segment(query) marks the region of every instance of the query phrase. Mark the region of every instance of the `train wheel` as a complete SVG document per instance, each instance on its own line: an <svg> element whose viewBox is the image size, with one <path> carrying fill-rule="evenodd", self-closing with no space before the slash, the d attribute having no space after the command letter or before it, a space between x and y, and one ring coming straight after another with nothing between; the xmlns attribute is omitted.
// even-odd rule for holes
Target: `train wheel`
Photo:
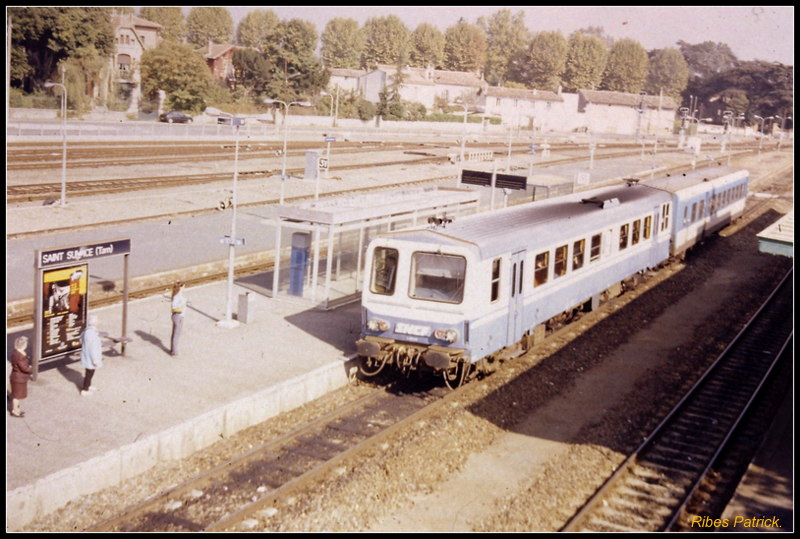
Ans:
<svg viewBox="0 0 800 539"><path fill-rule="evenodd" d="M380 373L386 365L388 359L388 355L383 355L382 359L371 357L362 357L359 366L359 370L361 374L367 377L373 377Z"/></svg>
<svg viewBox="0 0 800 539"><path fill-rule="evenodd" d="M463 385L467 378L472 365L464 361L459 361L456 365L443 370L443 376L445 384L452 390L456 389L462 385Z"/></svg>

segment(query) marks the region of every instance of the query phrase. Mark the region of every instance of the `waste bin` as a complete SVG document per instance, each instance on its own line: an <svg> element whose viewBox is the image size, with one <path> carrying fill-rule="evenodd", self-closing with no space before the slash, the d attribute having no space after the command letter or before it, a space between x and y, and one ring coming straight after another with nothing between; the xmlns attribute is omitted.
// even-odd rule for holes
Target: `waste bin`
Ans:
<svg viewBox="0 0 800 539"><path fill-rule="evenodd" d="M248 323L251 319L252 315L253 299L250 292L245 292L244 294L240 294L238 300L237 320L241 323Z"/></svg>

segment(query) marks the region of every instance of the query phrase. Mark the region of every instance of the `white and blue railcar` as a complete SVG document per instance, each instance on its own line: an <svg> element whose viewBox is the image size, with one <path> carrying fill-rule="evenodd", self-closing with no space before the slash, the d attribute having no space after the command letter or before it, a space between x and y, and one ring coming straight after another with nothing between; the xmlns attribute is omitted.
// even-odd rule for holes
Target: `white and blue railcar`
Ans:
<svg viewBox="0 0 800 539"><path fill-rule="evenodd" d="M524 352L532 342L533 328L564 312L586 303L625 279L659 265L699 236L701 213L708 231L735 216L738 197L721 194L731 190L740 194L741 174L722 180L708 173L608 187L463 218L439 228L413 229L385 234L372 241L366 254L367 282L362 295L362 336L356 343L363 375L374 375L390 365L404 373L423 369L441 373L449 384L462 384L475 364L483 372L491 372L495 360ZM696 220L676 225L674 207L683 208L695 206ZM705 208L715 210L704 215L698 208L700 200L706 200Z"/></svg>
<svg viewBox="0 0 800 539"><path fill-rule="evenodd" d="M671 255L676 256L682 255L690 248L711 234L728 225L743 213L748 192L749 172L744 169L720 166L706 168L664 178L645 181L648 186L666 191L672 195L673 199L674 216L671 233L673 240Z"/></svg>

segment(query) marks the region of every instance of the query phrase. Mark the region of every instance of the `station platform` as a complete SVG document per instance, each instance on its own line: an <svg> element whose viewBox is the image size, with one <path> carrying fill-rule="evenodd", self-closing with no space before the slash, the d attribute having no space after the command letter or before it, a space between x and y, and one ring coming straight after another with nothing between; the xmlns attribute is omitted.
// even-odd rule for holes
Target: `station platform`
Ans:
<svg viewBox="0 0 800 539"><path fill-rule="evenodd" d="M249 296L248 323L228 330L216 325L224 317L227 291L225 282L185 290L188 306L177 357L170 356L171 316L169 294L131 302L128 309L128 336L132 338L123 357L118 348L104 351L104 366L96 371L93 383L99 390L84 397L80 393L84 372L76 353L73 359L54 359L41 364L37 380L28 383L28 398L22 401L25 418L6 416L6 531L14 530L80 496L97 491L144 472L159 461L183 458L223 438L319 397L347 383L360 325L359 305L355 303L326 313L289 301L275 300L255 293ZM122 305L89 311L99 317L98 329L116 337L120 334ZM21 334L32 336L31 328L6 333L8 344ZM236 284L235 294L247 292Z"/></svg>

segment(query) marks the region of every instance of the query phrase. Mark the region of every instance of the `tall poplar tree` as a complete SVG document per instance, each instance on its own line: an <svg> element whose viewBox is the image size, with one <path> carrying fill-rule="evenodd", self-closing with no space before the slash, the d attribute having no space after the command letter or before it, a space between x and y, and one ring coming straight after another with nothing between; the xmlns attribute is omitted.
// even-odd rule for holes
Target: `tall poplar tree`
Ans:
<svg viewBox="0 0 800 539"><path fill-rule="evenodd" d="M649 62L647 52L637 41L630 39L622 39L615 42L610 51L601 89L621 92L638 93L644 89L648 73Z"/></svg>
<svg viewBox="0 0 800 539"><path fill-rule="evenodd" d="M162 27L160 34L161 38L168 41L180 42L186 37L187 29L185 19L181 7L177 6L143 6L140 11L140 16L145 19L160 24Z"/></svg>
<svg viewBox="0 0 800 539"><path fill-rule="evenodd" d="M266 50L270 41L274 39L280 22L276 14L271 10L254 10L249 12L239 23L237 29L236 40L237 44L246 47L251 47L262 52Z"/></svg>
<svg viewBox="0 0 800 539"><path fill-rule="evenodd" d="M225 7L213 6L192 7L187 18L187 36L189 43L197 47L201 47L206 46L209 40L216 43L229 43L233 35L233 20L229 12Z"/></svg>
<svg viewBox="0 0 800 539"><path fill-rule="evenodd" d="M487 56L485 70L485 79L492 85L503 85L513 71L512 64L519 61L530 41L530 37L524 21L524 14L521 10L515 14L509 9L503 9L491 15L488 19L482 17L478 19L478 26L486 33L487 49Z"/></svg>
<svg viewBox="0 0 800 539"><path fill-rule="evenodd" d="M462 20L456 24L447 28L445 35L444 61L445 69L459 71L482 72L486 62L486 38L484 32L477 26Z"/></svg>
<svg viewBox="0 0 800 539"><path fill-rule="evenodd" d="M528 48L522 68L521 79L529 88L556 91L565 68L567 55L567 41L561 33L556 31L540 32L534 36Z"/></svg>
<svg viewBox="0 0 800 539"><path fill-rule="evenodd" d="M569 37L565 68L562 78L564 90L568 92L575 93L582 89L594 90L600 87L608 56L608 51L603 41L597 37L584 34L579 31L574 33Z"/></svg>
<svg viewBox="0 0 800 539"><path fill-rule="evenodd" d="M412 66L423 67L432 66L437 69L443 65L445 40L444 34L437 28L431 24L427 23L422 23L412 32L411 41L410 62Z"/></svg>
<svg viewBox="0 0 800 539"><path fill-rule="evenodd" d="M656 95L663 91L663 94L675 98L679 103L681 94L687 88L689 76L689 67L680 51L673 48L666 48L654 52L650 60L645 90L652 95Z"/></svg>
<svg viewBox="0 0 800 539"><path fill-rule="evenodd" d="M332 68L359 69L361 65L361 56L364 48L363 37L356 20L349 18L334 18L327 23L321 37L321 58L325 67Z"/></svg>
<svg viewBox="0 0 800 539"><path fill-rule="evenodd" d="M382 17L373 17L368 19L362 28L364 46L361 59L361 66L368 69L372 68L377 64L396 64L404 59L408 59L409 55L411 34L400 18L394 15Z"/></svg>

